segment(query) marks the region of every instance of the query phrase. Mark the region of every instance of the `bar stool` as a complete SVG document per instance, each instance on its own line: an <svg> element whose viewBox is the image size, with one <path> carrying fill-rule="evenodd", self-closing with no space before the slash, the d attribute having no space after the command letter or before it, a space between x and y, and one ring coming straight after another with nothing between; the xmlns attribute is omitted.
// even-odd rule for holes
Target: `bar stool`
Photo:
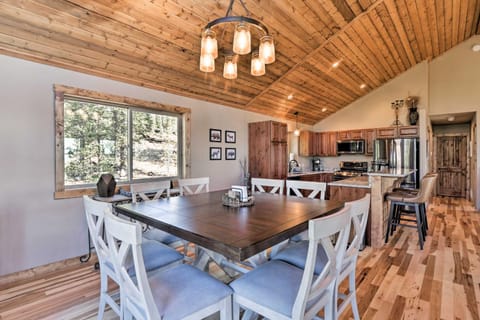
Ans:
<svg viewBox="0 0 480 320"><path fill-rule="evenodd" d="M420 190L416 194L402 191L397 191L386 194L386 198L390 203L390 209L385 239L385 243L388 243L389 234L392 235L397 226L403 226L416 228L418 232L420 248L423 250L423 245L425 240L427 227L427 220L425 203L428 201L433 189L437 175L435 174L430 174L423 177ZM405 210L405 207L414 207L414 211ZM414 225L405 223L401 221L415 223ZM414 217L414 219L409 219L404 216Z"/></svg>

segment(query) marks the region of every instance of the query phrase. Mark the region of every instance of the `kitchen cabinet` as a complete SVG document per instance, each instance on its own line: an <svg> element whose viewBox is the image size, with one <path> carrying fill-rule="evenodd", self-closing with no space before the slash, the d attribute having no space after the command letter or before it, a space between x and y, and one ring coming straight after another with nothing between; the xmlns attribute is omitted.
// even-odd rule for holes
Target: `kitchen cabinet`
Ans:
<svg viewBox="0 0 480 320"><path fill-rule="evenodd" d="M249 170L251 177L279 179L285 179L287 176L287 125L276 121L265 121L263 122L249 123Z"/></svg>
<svg viewBox="0 0 480 320"><path fill-rule="evenodd" d="M365 155L373 155L374 146L375 134L375 129L365 129L363 135L365 139Z"/></svg>
<svg viewBox="0 0 480 320"><path fill-rule="evenodd" d="M301 131L299 138L298 147L298 151L300 156L315 156L316 154L316 133L311 131Z"/></svg>
<svg viewBox="0 0 480 320"><path fill-rule="evenodd" d="M325 157L332 156L337 156L336 144L337 142L337 132L323 132L319 133L319 143L318 154Z"/></svg>
<svg viewBox="0 0 480 320"><path fill-rule="evenodd" d="M341 131L337 132L337 136L338 140L348 140L363 139L363 130L361 129L357 129L359 130L355 130Z"/></svg>
<svg viewBox="0 0 480 320"><path fill-rule="evenodd" d="M386 127L384 128L377 128L376 131L376 138L395 138L397 133L396 127Z"/></svg>
<svg viewBox="0 0 480 320"><path fill-rule="evenodd" d="M418 137L419 135L419 127L417 126L400 126L398 127L393 127L377 128L376 131L376 138L399 138L414 137Z"/></svg>
<svg viewBox="0 0 480 320"><path fill-rule="evenodd" d="M419 127L417 126L401 126L403 127L398 127L398 137L418 137L419 135Z"/></svg>

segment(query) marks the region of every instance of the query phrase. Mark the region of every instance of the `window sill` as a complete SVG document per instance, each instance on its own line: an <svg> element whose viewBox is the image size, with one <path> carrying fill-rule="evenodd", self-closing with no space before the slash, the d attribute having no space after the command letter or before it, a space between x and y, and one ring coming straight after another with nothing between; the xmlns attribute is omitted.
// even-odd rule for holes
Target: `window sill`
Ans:
<svg viewBox="0 0 480 320"><path fill-rule="evenodd" d="M54 199L56 200L65 199L78 198L83 196L84 195L93 196L97 194L97 190L96 187L90 187L86 188L82 188L68 189L61 191L54 192ZM121 188L128 191L130 190L130 185L128 184L123 184L121 185L117 185L116 187L115 194L119 194L119 188Z"/></svg>

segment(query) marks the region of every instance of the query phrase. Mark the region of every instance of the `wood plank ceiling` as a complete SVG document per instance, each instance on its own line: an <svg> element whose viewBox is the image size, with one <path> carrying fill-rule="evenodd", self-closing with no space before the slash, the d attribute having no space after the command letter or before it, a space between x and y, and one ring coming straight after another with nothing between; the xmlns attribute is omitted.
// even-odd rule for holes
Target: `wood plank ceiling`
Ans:
<svg viewBox="0 0 480 320"><path fill-rule="evenodd" d="M295 121L294 111L299 111L298 121L309 125L318 122L422 61L434 58L475 34L479 34L480 0L245 0L251 15L266 24L275 40L277 61L268 65L266 76L254 77L249 74L249 57L239 57L239 74L237 80L227 80L222 77L223 59L217 59L216 72L205 74L198 69L201 30L208 21L224 16L229 0L3 0L0 3L0 53L135 84L160 90ZM245 15L238 1L233 10L234 15ZM341 62L337 69L331 66L336 60ZM295 95L291 101L286 98L289 94Z"/></svg>

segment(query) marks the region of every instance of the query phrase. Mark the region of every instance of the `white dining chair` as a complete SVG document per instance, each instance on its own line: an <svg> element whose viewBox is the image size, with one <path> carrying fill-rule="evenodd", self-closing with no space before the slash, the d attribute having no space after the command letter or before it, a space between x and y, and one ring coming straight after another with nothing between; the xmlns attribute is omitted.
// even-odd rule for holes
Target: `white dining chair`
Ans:
<svg viewBox="0 0 480 320"><path fill-rule="evenodd" d="M267 191L265 189L267 186L268 193L275 194L283 194L284 188L284 184L285 184L284 180L278 179L253 178L251 178L251 187L252 193L257 192L266 193Z"/></svg>
<svg viewBox="0 0 480 320"><path fill-rule="evenodd" d="M201 177L199 178L194 178L178 179L178 183L180 191L180 196L196 194L204 192L209 192L209 186L210 178L208 177Z"/></svg>
<svg viewBox="0 0 480 320"><path fill-rule="evenodd" d="M362 199L345 203L351 207L351 220L354 227L354 233L343 259L339 267L335 289L338 297L342 302L339 304L335 303L334 315L338 316L343 312L350 303L355 320L360 319L357 303L356 295L355 274L357 261L360 249L363 243L370 209L370 194L366 194ZM306 264L306 260L308 252L308 241L303 241L289 246L271 258L274 260L280 260L288 263L303 269ZM322 253L322 250L319 250L315 270L316 275L320 273L325 263L325 257ZM339 293L339 285L348 277L349 290L347 294Z"/></svg>
<svg viewBox="0 0 480 320"><path fill-rule="evenodd" d="M162 181L158 181L139 183L135 183L130 185L130 189L132 196L132 203L136 203L139 198L144 201L157 200L163 195L168 198L170 195L170 180L166 180Z"/></svg>
<svg viewBox="0 0 480 320"><path fill-rule="evenodd" d="M326 191L326 183L324 182L302 181L300 180L286 180L286 194L290 196L292 191L296 197L304 197L301 191L308 191L310 192L307 197L311 199L317 198L318 195L320 200L324 200Z"/></svg>
<svg viewBox="0 0 480 320"><path fill-rule="evenodd" d="M113 260L108 247L108 242L104 240L104 218L106 213L112 214L112 204L98 201L92 199L87 196L83 196L83 201L86 218L89 231L99 262L100 272L100 299L99 303L98 320L103 319L105 308L107 304L111 307L113 311L121 317L121 306L116 301L116 292L109 291L108 286L109 278L120 286L120 291L122 290L119 279L116 275L113 265ZM158 242L149 240L142 243L142 247L145 261L144 264L147 271L157 270L170 267L176 264L181 264L183 260L183 256L175 250ZM129 273L133 271L133 266L132 261L126 261L126 267Z"/></svg>
<svg viewBox="0 0 480 320"><path fill-rule="evenodd" d="M324 319L334 319L333 302L335 298L335 281L338 271L337 266L342 260L345 253L350 229L350 206L346 205L341 211L332 215L309 221L309 238L308 251L305 268L302 269L280 260L272 260L250 271L230 284L234 291L233 311L234 319L239 320L240 309L244 309L270 319L282 320L291 319L314 319L320 310L324 309ZM321 250L324 257L324 264L320 273L315 274L315 268L319 254ZM337 239L336 244L331 243L334 235Z"/></svg>
<svg viewBox="0 0 480 320"><path fill-rule="evenodd" d="M131 184L130 189L132 196L132 203L137 203L139 197L143 201L152 201L160 199L163 196L169 199L170 195L170 187L171 185L170 180L165 180L161 181L149 182ZM147 239L158 241L173 248L177 248L181 246L185 247L185 241L167 232L154 228L149 228L144 232L143 237Z"/></svg>
<svg viewBox="0 0 480 320"><path fill-rule="evenodd" d="M221 320L231 319L232 298L232 292L231 288L206 273L186 264L180 265L161 272L157 272L147 275L145 266L142 257L143 252L142 248L141 225L121 219L107 212L105 219L106 232L108 243L115 243L114 247L109 245L109 250L112 257L116 276L120 279L122 290L122 306L125 319L149 320L188 319L192 320L205 318L219 311ZM133 260L135 271L135 277L126 270L126 261Z"/></svg>

